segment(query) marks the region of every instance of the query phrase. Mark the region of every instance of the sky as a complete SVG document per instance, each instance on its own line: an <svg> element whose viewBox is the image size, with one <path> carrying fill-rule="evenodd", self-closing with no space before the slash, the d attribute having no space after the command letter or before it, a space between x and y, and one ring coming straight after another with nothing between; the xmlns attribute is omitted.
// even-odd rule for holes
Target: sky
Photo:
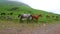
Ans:
<svg viewBox="0 0 60 34"><path fill-rule="evenodd" d="M60 0L9 0L11 1L15 1L22 2L26 4L35 9L42 10L49 12L54 12L52 13L60 14Z"/></svg>

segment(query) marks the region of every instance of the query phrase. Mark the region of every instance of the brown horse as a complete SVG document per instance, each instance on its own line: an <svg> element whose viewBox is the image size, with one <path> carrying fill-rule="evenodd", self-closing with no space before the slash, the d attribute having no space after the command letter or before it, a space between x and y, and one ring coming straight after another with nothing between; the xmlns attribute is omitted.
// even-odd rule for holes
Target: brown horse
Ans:
<svg viewBox="0 0 60 34"><path fill-rule="evenodd" d="M38 15L32 15L32 20L35 19L36 19L36 21L37 23L40 16L42 17L42 15L40 14Z"/></svg>

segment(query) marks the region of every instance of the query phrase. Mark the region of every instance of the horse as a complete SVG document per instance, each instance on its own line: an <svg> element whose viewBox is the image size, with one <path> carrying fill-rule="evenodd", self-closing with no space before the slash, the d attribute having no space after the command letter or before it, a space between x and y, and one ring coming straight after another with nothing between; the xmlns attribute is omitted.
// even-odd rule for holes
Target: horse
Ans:
<svg viewBox="0 0 60 34"><path fill-rule="evenodd" d="M32 15L32 20L35 19L36 19L36 22L38 22L39 17L43 17L42 16L41 14L37 15Z"/></svg>
<svg viewBox="0 0 60 34"><path fill-rule="evenodd" d="M29 14L19 14L18 16L20 19L21 22L23 18L26 18L27 20L27 24L29 20L33 18L31 16L33 15Z"/></svg>

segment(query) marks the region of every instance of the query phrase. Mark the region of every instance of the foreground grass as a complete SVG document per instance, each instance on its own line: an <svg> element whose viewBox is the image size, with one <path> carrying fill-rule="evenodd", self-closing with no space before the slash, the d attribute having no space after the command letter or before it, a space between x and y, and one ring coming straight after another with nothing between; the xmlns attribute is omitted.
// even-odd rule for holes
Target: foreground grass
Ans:
<svg viewBox="0 0 60 34"><path fill-rule="evenodd" d="M32 28L40 26L43 24L48 24L46 25L52 24L60 23L55 21L55 22L46 23L40 22L42 23L31 23L27 24L25 21L25 23L21 23L14 21L10 21L4 20L0 20L0 30L6 28L21 28L25 27Z"/></svg>
<svg viewBox="0 0 60 34"><path fill-rule="evenodd" d="M36 23L32 23L26 24L28 23L22 23L10 21L2 20L4 21L0 20L0 30L6 28L20 28L24 27L33 28L36 26L41 25Z"/></svg>

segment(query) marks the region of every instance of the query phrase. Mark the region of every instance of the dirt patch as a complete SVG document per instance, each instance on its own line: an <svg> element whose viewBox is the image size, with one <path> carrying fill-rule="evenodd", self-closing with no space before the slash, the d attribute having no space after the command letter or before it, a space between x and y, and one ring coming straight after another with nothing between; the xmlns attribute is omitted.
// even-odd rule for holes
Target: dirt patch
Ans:
<svg viewBox="0 0 60 34"><path fill-rule="evenodd" d="M17 24L13 25L15 24L10 24L13 22L9 23L9 25L7 24L0 24L0 26L3 28L0 28L0 34L60 34L60 23L58 24L54 24L50 25L44 24L40 25L38 24L23 24L23 26L22 27ZM12 27L9 26L14 26ZM30 26L32 25L32 27ZM4 26L1 26L2 25Z"/></svg>

